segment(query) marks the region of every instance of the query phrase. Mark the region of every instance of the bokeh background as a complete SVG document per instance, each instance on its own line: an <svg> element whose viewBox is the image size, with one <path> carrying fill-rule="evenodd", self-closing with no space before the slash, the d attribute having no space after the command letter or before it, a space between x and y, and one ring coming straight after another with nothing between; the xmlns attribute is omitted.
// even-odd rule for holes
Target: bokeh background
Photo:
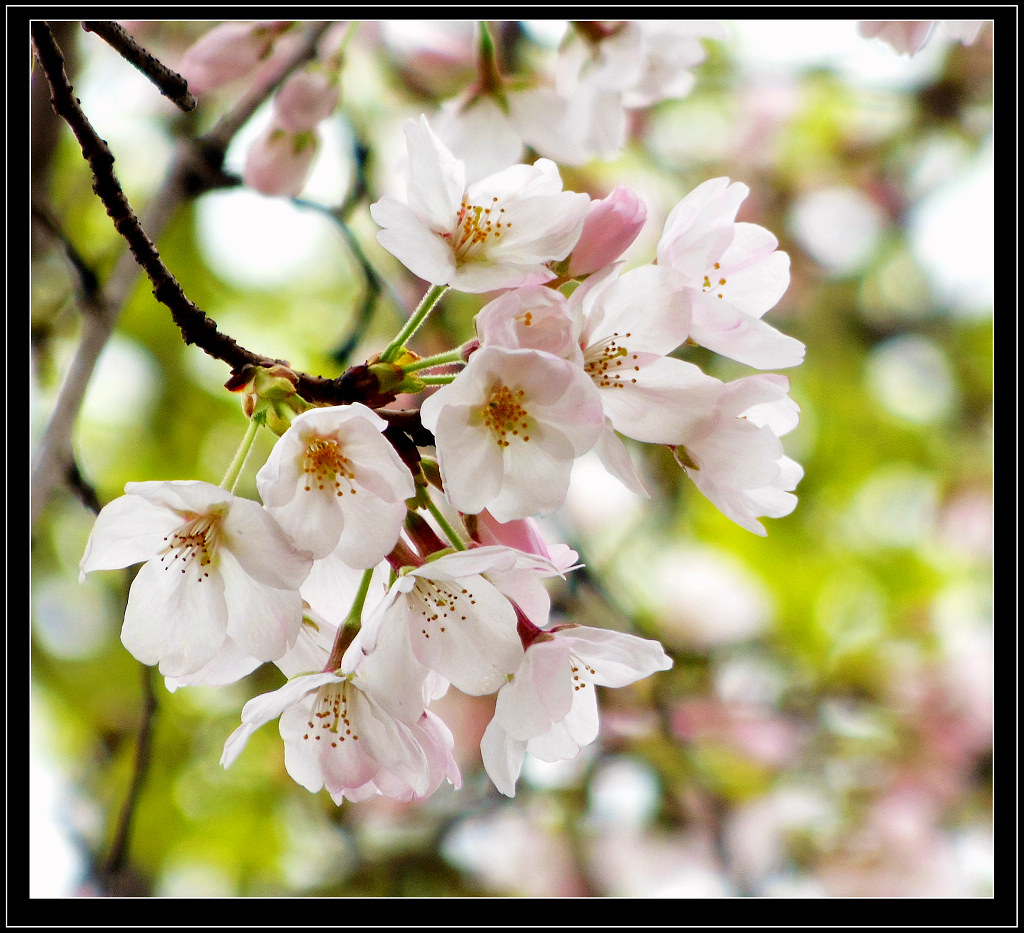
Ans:
<svg viewBox="0 0 1024 933"><path fill-rule="evenodd" d="M131 573L99 572L80 584L77 569L93 519L87 492L105 504L138 479L220 479L245 428L237 398L224 391L227 367L186 346L145 282L134 287L91 382L73 439L84 491L56 490L32 531L31 895L342 896L990 897L993 893L992 756L993 696L992 288L993 278L993 25L967 47L938 35L914 58L858 34L855 21L725 22L728 39L709 42L691 94L636 113L622 157L562 170L566 187L600 197L622 182L645 197L649 223L626 257L649 263L666 214L696 183L722 174L751 187L738 217L772 229L792 259L792 285L768 320L807 345L805 365L787 372L803 417L784 445L805 470L796 511L757 537L732 524L702 497L664 451L635 449L653 498L630 495L588 457L578 461L568 502L545 528L579 550L587 568L551 590L559 614L660 639L675 661L672 670L601 696L602 734L577 760L552 766L528 759L515 799L502 798L483 775L476 746L494 698L445 697L438 710L456 732L464 783L411 806L383 800L337 806L289 779L275 725L263 727L231 770L217 763L246 699L283 681L272 665L231 688L169 691L121 647L118 635ZM402 121L459 94L473 78L470 23L364 23L348 49L341 109L322 126L319 156L300 204L235 187L208 193L176 210L157 245L189 296L244 346L330 376L382 347L424 288L375 243L367 205L401 181ZM143 217L181 138L208 130L245 88L213 93L186 119L101 40L71 24L60 32L82 107L114 152L121 184ZM37 444L80 332L74 278L59 240L36 229L32 260L32 439ZM70 132L57 125L53 145L33 151L33 193L55 207L64 233L102 283L122 250ZM506 69L547 67L565 23L503 23L498 30ZM432 353L467 339L480 296L449 296L418 341ZM172 68L208 23L138 23L129 28ZM234 139L225 167L240 173L247 147L270 115L263 107ZM134 800L122 865L108 864L126 799ZM691 351L690 357L724 380L748 374L742 366ZM387 284L361 316L370 287L351 240ZM255 499L254 474L272 439L262 437L239 490ZM349 204L344 228L331 214L360 182L369 190ZM144 769L135 763L144 722Z"/></svg>

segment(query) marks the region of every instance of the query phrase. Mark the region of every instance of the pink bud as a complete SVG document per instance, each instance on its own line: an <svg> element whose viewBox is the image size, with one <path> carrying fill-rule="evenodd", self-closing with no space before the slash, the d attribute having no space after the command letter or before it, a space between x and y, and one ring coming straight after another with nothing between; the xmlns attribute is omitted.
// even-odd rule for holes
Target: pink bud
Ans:
<svg viewBox="0 0 1024 933"><path fill-rule="evenodd" d="M191 91L196 94L207 92L243 76L253 69L268 55L275 36L279 30L258 22L227 22L215 27L204 35L185 52L179 71L188 83Z"/></svg>
<svg viewBox="0 0 1024 933"><path fill-rule="evenodd" d="M323 71L308 69L290 76L274 98L275 119L279 126L293 132L301 132L311 130L334 111L340 99L340 86Z"/></svg>
<svg viewBox="0 0 1024 933"><path fill-rule="evenodd" d="M646 220L646 206L636 193L626 186L618 185L608 196L600 200L592 201L579 239L570 257L568 272L573 276L589 274L615 261L634 241L639 234Z"/></svg>
<svg viewBox="0 0 1024 933"><path fill-rule="evenodd" d="M273 196L293 196L298 194L306 181L318 148L318 138L314 132L293 133L273 122L249 148L242 177L246 185L266 195Z"/></svg>
<svg viewBox="0 0 1024 933"><path fill-rule="evenodd" d="M550 558L548 547L539 528L532 518L516 519L503 523L496 520L488 510L484 509L476 515L478 539L482 545L502 545L545 558Z"/></svg>

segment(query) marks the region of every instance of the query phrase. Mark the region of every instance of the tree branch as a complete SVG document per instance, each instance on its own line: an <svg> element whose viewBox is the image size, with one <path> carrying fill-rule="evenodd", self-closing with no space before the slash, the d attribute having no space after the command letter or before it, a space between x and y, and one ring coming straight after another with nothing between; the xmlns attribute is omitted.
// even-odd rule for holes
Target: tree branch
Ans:
<svg viewBox="0 0 1024 933"><path fill-rule="evenodd" d="M83 21L82 26L84 30L93 32L102 38L126 60L140 71L155 85L162 95L170 100L183 111L190 112L196 108L196 99L190 92L186 81L182 76L167 67L142 46L122 27L118 23L111 21Z"/></svg>

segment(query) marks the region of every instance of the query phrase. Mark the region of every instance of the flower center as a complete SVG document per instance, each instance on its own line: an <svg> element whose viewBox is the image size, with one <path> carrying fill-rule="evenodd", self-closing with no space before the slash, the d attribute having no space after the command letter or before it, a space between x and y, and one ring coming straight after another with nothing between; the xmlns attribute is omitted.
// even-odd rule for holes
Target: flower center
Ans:
<svg viewBox="0 0 1024 933"><path fill-rule="evenodd" d="M723 298L723 293L719 290L726 285L726 278L719 276L721 267L719 262L715 262L712 271L704 276L703 287L703 292L716 291L716 295L719 299ZM712 279L718 280L712 283Z"/></svg>
<svg viewBox="0 0 1024 933"><path fill-rule="evenodd" d="M484 424L491 430L499 447L506 447L510 445L509 435L517 437L527 443L530 439L528 432L531 419L528 412L521 404L525 396L525 391L521 389L515 391L500 383L492 388L486 404L482 407L481 412Z"/></svg>
<svg viewBox="0 0 1024 933"><path fill-rule="evenodd" d="M324 684L318 691L314 703L312 718L306 722L308 731L302 735L303 741L328 742L333 749L346 739L359 740L359 735L353 732L353 724L349 714L349 706L347 694L348 682Z"/></svg>
<svg viewBox="0 0 1024 933"><path fill-rule="evenodd" d="M160 557L160 563L164 565L164 570L177 569L184 575L192 565L196 568L196 578L199 583L209 577L209 568L213 560L220 534L220 513L211 513L193 517L177 530L164 538L166 545Z"/></svg>
<svg viewBox="0 0 1024 933"><path fill-rule="evenodd" d="M498 198L493 196L491 206L483 206L471 204L463 199L458 213L456 229L453 234L446 234L451 240L457 262L461 263L473 258L485 249L489 241L498 240L512 224L504 218L505 209L498 206Z"/></svg>
<svg viewBox="0 0 1024 933"><path fill-rule="evenodd" d="M323 491L329 483L333 484L337 496L342 496L345 491L342 487L342 479L347 480L348 491L355 495L356 489L353 483L355 473L351 462L342 453L338 442L332 439L316 438L309 443L304 454L303 470L306 475L305 491L311 491L314 486Z"/></svg>
<svg viewBox="0 0 1024 933"><path fill-rule="evenodd" d="M435 581L421 579L417 580L411 595L416 603L416 610L423 620L423 625L420 631L425 640L433 634L445 633L450 622L467 621L467 614L476 602L472 592L465 588L453 589Z"/></svg>
<svg viewBox="0 0 1024 933"><path fill-rule="evenodd" d="M622 335L616 333L589 347L585 353L585 370L599 388L621 388L630 383L636 383L635 373L640 370L636 362L638 355L630 352L626 347L619 344L619 339L629 338L631 334Z"/></svg>
<svg viewBox="0 0 1024 933"><path fill-rule="evenodd" d="M574 692L584 689L596 674L595 670L584 662L575 657L570 654L570 668L572 675L572 684Z"/></svg>

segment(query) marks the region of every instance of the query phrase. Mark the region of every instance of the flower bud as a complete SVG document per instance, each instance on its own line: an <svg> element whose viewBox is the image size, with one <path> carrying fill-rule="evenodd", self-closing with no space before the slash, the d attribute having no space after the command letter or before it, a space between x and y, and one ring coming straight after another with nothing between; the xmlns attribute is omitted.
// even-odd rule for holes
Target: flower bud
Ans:
<svg viewBox="0 0 1024 933"><path fill-rule="evenodd" d="M634 241L640 232L646 220L646 206L637 194L626 186L619 185L604 199L592 201L579 239L570 256L568 270L569 274L574 277L590 274L615 261Z"/></svg>
<svg viewBox="0 0 1024 933"><path fill-rule="evenodd" d="M292 132L273 121L249 149L243 173L243 179L246 185L268 196L295 196L300 192L308 176L319 146L319 141L315 131Z"/></svg>
<svg viewBox="0 0 1024 933"><path fill-rule="evenodd" d="M204 35L185 52L179 70L194 94L207 92L247 74L269 55L275 38L289 23L227 22L215 27Z"/></svg>
<svg viewBox="0 0 1024 933"><path fill-rule="evenodd" d="M264 415L266 426L280 436L286 431L295 415L309 409L310 405L296 393L297 377L293 371L284 365L277 364L269 367L249 365L244 366L229 379L225 386L231 391L242 393L243 412L250 418L259 415Z"/></svg>
<svg viewBox="0 0 1024 933"><path fill-rule="evenodd" d="M340 87L336 79L321 70L309 69L290 76L274 98L275 121L278 126L295 134L313 130L319 122L328 117L336 108L340 99Z"/></svg>

